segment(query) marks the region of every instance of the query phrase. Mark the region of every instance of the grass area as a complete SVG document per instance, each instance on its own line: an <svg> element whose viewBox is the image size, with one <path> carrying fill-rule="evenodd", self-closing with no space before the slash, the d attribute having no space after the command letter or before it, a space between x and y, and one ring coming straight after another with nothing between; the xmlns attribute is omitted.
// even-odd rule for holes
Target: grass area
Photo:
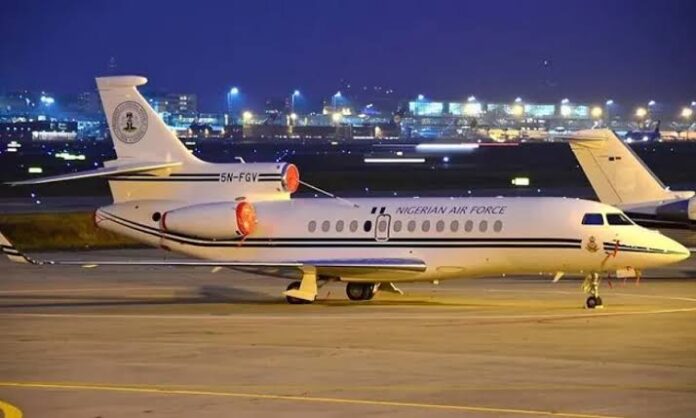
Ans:
<svg viewBox="0 0 696 418"><path fill-rule="evenodd" d="M142 246L135 241L98 228L93 223L92 212L80 212L76 213L44 213L14 214L0 215L0 231L19 249L23 251L74 250L132 247Z"/></svg>

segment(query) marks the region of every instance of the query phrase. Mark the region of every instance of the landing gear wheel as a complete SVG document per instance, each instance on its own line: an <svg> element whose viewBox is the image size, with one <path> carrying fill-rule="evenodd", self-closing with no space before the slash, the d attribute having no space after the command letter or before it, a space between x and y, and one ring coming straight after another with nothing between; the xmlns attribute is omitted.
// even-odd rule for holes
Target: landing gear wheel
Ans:
<svg viewBox="0 0 696 418"><path fill-rule="evenodd" d="M589 309L594 309L602 306L602 301L601 297L597 296L589 296L586 301L586 307Z"/></svg>
<svg viewBox="0 0 696 418"><path fill-rule="evenodd" d="M286 301L290 304L303 304L312 303L310 302L305 300L292 297L288 296L286 296ZM293 281L287 286L286 290L295 290L300 288L301 282L299 281Z"/></svg>
<svg viewBox="0 0 696 418"><path fill-rule="evenodd" d="M375 285L371 283L348 283L346 286L346 293L349 299L353 301L367 300L371 300L374 296L375 293L374 290Z"/></svg>

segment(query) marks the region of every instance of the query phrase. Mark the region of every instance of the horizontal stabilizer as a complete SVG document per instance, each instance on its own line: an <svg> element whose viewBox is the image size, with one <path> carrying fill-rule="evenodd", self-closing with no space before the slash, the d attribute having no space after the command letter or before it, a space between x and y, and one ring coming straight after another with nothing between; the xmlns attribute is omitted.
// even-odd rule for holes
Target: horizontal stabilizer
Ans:
<svg viewBox="0 0 696 418"><path fill-rule="evenodd" d="M176 167L180 166L182 162L167 162L165 163L146 162L140 163L124 164L73 173L66 174L13 182L5 183L12 186L41 184L48 183L74 180L115 175L119 174L145 172Z"/></svg>

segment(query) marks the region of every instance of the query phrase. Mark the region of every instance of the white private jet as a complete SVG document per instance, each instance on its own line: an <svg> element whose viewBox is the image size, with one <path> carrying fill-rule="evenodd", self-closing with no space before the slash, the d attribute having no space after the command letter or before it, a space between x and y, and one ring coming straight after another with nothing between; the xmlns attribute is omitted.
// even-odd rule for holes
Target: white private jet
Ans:
<svg viewBox="0 0 696 418"><path fill-rule="evenodd" d="M195 158L170 131L135 88L147 82L142 76L97 78L97 83L118 157L101 169L13 183L33 184L89 177L106 177L115 202L94 212L97 226L154 246L190 256L190 260L134 261L38 261L24 255L0 234L1 249L13 261L38 264L204 266L233 268L280 275L292 271L302 278L292 282L284 293L289 303L314 302L319 286L333 279L347 283L346 292L351 300L370 300L377 290L398 291L394 283L520 273L548 273L560 279L564 273L584 273L588 309L603 305L598 293L600 275L620 272L625 275L639 275L641 270L677 262L690 256L689 250L669 238L636 225L618 209L597 202L558 198L362 198L349 201L338 199L290 198L300 183L297 167L286 163L252 163L210 164Z"/></svg>
<svg viewBox="0 0 696 418"><path fill-rule="evenodd" d="M643 226L662 229L696 229L696 199L694 191L670 191L631 148L609 129L580 130L567 138L573 152L601 202L620 208L633 220Z"/></svg>

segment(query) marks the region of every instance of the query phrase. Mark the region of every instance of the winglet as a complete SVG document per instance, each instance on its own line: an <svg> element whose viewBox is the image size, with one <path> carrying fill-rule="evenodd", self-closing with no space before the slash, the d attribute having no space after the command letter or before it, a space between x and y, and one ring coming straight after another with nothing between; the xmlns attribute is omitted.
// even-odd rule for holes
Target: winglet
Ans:
<svg viewBox="0 0 696 418"><path fill-rule="evenodd" d="M0 232L0 251L8 257L12 262L28 264L26 263L35 263L31 259L27 257L16 249L10 241Z"/></svg>

